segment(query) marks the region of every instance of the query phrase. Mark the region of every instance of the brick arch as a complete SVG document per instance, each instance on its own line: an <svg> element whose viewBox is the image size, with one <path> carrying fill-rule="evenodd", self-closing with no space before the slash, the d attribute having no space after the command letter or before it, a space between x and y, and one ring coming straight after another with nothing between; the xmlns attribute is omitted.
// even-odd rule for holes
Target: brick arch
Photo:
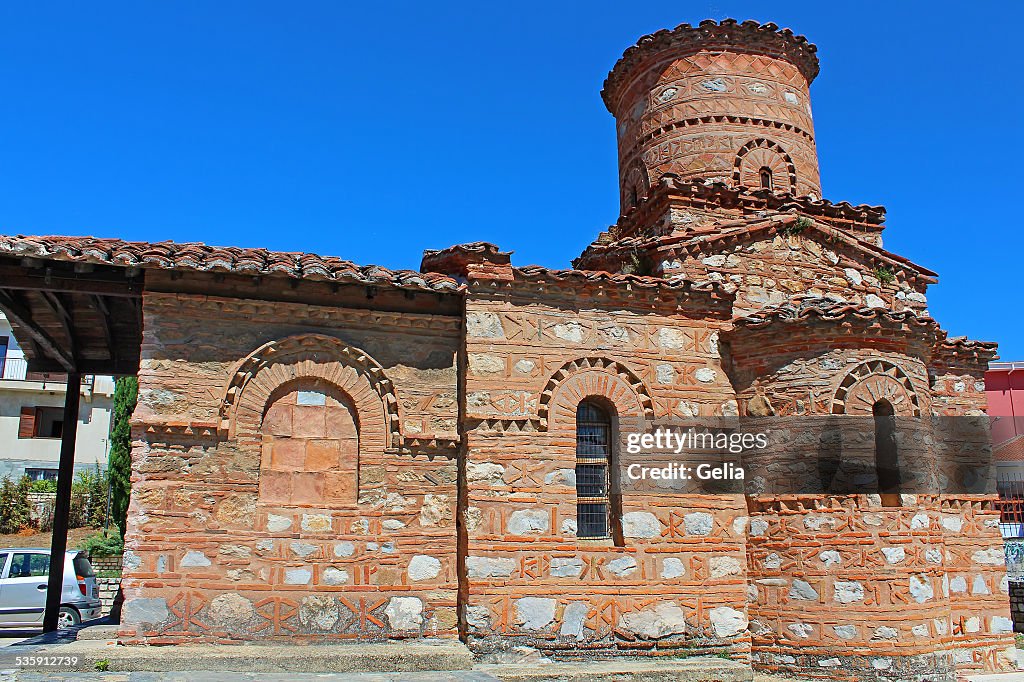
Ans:
<svg viewBox="0 0 1024 682"><path fill-rule="evenodd" d="M566 409L574 417L579 402L589 397L596 397L610 404L617 417L639 420L654 419L653 401L647 389L640 378L628 368L620 363L603 357L591 357L574 360L566 363L552 375L541 394L538 412L542 428L549 429L554 413ZM560 427L565 427L568 420L556 419ZM574 422L568 427L575 428Z"/></svg>
<svg viewBox="0 0 1024 682"><path fill-rule="evenodd" d="M391 447L401 441L398 401L392 383L380 365L368 354L333 337L317 334L302 334L266 343L251 353L236 366L226 389L220 409L221 428L232 437L258 435L265 410L281 387L301 379L320 381L339 390L348 396L359 420L361 452Z"/></svg>
<svg viewBox="0 0 1024 682"><path fill-rule="evenodd" d="M760 187L760 181L753 182L752 178L756 176L760 168L767 166L772 169L774 178L781 180L788 180L788 189L776 184L775 189L785 189L791 193L795 192L797 184L797 177L795 165L789 154L776 142L763 138L759 138L746 143L737 153L734 162L733 180L736 185L746 186L755 188Z"/></svg>
<svg viewBox="0 0 1024 682"><path fill-rule="evenodd" d="M891 404L897 416L921 416L920 400L910 378L903 369L894 363L884 360L869 360L859 364L846 373L832 399L831 414L847 414L863 416L871 416L873 403L884 399Z"/></svg>
<svg viewBox="0 0 1024 682"><path fill-rule="evenodd" d="M634 165L626 175L622 184L622 190L621 205L624 212L638 205L641 200L648 196L650 189L650 181L646 169L640 165ZM633 201L632 192L636 192L636 202Z"/></svg>

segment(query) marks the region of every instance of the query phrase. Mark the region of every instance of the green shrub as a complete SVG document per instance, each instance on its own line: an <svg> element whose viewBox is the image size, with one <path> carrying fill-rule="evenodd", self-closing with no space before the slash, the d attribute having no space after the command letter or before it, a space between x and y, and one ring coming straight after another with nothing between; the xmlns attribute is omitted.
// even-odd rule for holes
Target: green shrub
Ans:
<svg viewBox="0 0 1024 682"><path fill-rule="evenodd" d="M108 556L119 555L123 553L123 539L116 529L112 530L108 530L104 529L90 535L83 539L78 548L86 552L91 556Z"/></svg>
<svg viewBox="0 0 1024 682"><path fill-rule="evenodd" d="M94 469L80 471L72 485L71 504L69 518L69 527L74 528L84 527L101 528L107 526L107 500L108 474L97 463Z"/></svg>
<svg viewBox="0 0 1024 682"><path fill-rule="evenodd" d="M39 479L41 480L32 481L30 485L30 492L35 493L55 493L57 487L56 480L48 479Z"/></svg>
<svg viewBox="0 0 1024 682"><path fill-rule="evenodd" d="M896 278L894 272L889 268L884 266L880 266L873 269L874 276L878 279L881 284L886 285L892 283Z"/></svg>
<svg viewBox="0 0 1024 682"><path fill-rule="evenodd" d="M813 225L813 220L805 216L798 216L796 220L792 223L786 224L779 228L779 232L786 236L798 235Z"/></svg>
<svg viewBox="0 0 1024 682"><path fill-rule="evenodd" d="M30 504L28 496L31 486L31 481L26 475L17 482L12 481L9 476L5 476L0 483L0 533L7 534L17 533L23 529L31 526Z"/></svg>

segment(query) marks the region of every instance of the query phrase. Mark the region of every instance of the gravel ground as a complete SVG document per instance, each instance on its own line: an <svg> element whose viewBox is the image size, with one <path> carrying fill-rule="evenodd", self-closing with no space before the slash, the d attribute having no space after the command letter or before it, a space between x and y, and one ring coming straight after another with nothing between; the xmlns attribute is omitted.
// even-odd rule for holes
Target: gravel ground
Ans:
<svg viewBox="0 0 1024 682"><path fill-rule="evenodd" d="M49 547L51 542L51 533L10 534L0 534L0 548L13 547ZM96 531L91 528L78 528L69 530L68 537L68 549L76 549L83 539Z"/></svg>

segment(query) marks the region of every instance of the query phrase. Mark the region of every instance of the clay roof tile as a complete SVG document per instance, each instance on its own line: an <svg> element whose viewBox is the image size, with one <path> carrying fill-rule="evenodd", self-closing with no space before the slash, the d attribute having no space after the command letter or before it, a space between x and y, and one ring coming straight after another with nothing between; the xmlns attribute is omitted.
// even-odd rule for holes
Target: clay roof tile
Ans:
<svg viewBox="0 0 1024 682"><path fill-rule="evenodd" d="M426 276L414 271L392 270L379 266L360 266L343 259L296 252L275 252L257 248L217 247L196 242L178 243L168 241L153 243L89 237L0 235L0 255L144 268L223 272L251 275L285 276L293 278L351 282L411 289L454 292L460 285L452 278L437 274Z"/></svg>

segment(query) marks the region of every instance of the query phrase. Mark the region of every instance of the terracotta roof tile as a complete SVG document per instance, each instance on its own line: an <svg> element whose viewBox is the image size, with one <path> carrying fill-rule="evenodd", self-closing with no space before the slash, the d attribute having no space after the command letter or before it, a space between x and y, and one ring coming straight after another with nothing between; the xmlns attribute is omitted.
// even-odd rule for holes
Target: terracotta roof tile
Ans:
<svg viewBox="0 0 1024 682"><path fill-rule="evenodd" d="M734 324L754 329L763 328L775 323L801 323L817 319L831 321L842 321L848 319L875 320L909 324L921 327L938 328L934 319L924 316L919 316L910 310L896 311L886 308L874 308L829 297L803 296L778 306L768 306L751 315L735 318Z"/></svg>
<svg viewBox="0 0 1024 682"><path fill-rule="evenodd" d="M965 336L959 336L957 337L951 337L946 339L940 344L942 348L952 350L990 350L995 351L998 346L998 342L991 342L970 340Z"/></svg>
<svg viewBox="0 0 1024 682"><path fill-rule="evenodd" d="M875 206L863 204L855 205L845 201L833 202L808 195L798 195L774 189L737 186L724 182L704 179L684 179L673 173L664 173L647 195L642 197L636 205L627 210L609 230L612 238L620 238L634 233L645 224L643 216L666 202L678 201L691 205L734 208L749 214L759 214L766 211L777 212L796 212L828 222L835 220L852 222L870 231L883 231L886 214L885 206Z"/></svg>
<svg viewBox="0 0 1024 682"><path fill-rule="evenodd" d="M1020 435L993 446L993 452L995 461L1001 461L1005 462L1012 461L1024 461L1024 435Z"/></svg>
<svg viewBox="0 0 1024 682"><path fill-rule="evenodd" d="M605 271L565 269L555 270L536 265L513 268L513 273L520 279L531 281L592 283L609 283L647 289L665 289L713 292L732 298L732 294L727 294L719 283L710 281L696 282L680 277L667 278L628 274L610 273Z"/></svg>
<svg viewBox="0 0 1024 682"><path fill-rule="evenodd" d="M574 263L585 264L589 257L595 254L613 253L620 250L644 249L671 246L698 251L714 250L719 244L738 241L779 229L796 221L799 217L794 213L773 213L753 217L725 220L696 229L686 234L670 236L629 237L606 244L594 244ZM824 225L812 220L810 228L866 254L871 260L909 270L931 284L937 281L937 273L914 263L908 259L839 229Z"/></svg>
<svg viewBox="0 0 1024 682"><path fill-rule="evenodd" d="M275 276L444 292L456 292L461 286L452 278L438 273L424 273L408 270L391 270L377 265L361 266L339 258L299 252L278 252L262 249L209 246L203 243L137 242L89 237L47 236L0 236L0 255L144 268L234 273L255 276Z"/></svg>

